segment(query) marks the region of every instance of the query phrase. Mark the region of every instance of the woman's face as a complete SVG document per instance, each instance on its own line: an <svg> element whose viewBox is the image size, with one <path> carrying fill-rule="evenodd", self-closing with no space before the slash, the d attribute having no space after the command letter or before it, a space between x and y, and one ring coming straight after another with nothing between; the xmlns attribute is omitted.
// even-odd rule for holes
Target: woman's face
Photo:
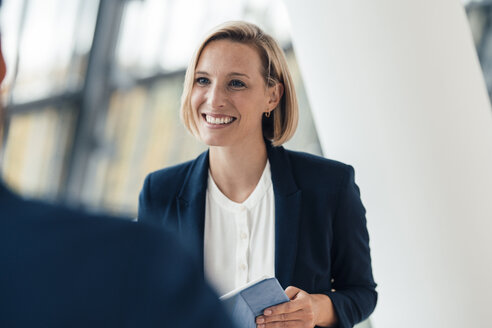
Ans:
<svg viewBox="0 0 492 328"><path fill-rule="evenodd" d="M195 72L195 78L191 96L191 105L200 137L204 143L210 146L239 146L246 141L262 141L262 114L276 107L277 102L275 92L278 87L267 88L261 72L261 60L256 50L251 46L227 40L218 40L210 43L204 48L200 56Z"/></svg>

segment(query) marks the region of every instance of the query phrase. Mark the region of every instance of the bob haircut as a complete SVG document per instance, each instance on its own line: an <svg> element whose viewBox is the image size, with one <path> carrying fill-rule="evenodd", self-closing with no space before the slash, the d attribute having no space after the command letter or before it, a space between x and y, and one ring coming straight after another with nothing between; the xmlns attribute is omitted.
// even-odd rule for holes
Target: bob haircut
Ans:
<svg viewBox="0 0 492 328"><path fill-rule="evenodd" d="M270 118L263 115L262 120L263 137L271 141L274 146L280 146L292 137L297 127L298 119L298 103L292 78L283 51L272 37L264 32L256 25L241 21L231 21L220 25L213 29L200 45L194 54L187 69L184 82L184 87L182 95L180 112L182 121L190 132L198 138L199 134L195 119L197 114L193 112L191 104L191 95L194 83L195 70L202 52L209 43L218 40L228 40L248 45L256 49L262 62L261 73L264 77L266 87L280 83L284 86L284 91L277 107L271 111Z"/></svg>

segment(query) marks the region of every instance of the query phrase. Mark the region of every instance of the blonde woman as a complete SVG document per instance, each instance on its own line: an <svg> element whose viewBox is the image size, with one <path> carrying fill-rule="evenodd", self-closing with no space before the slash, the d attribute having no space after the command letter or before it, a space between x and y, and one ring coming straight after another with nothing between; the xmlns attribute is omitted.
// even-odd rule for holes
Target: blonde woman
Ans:
<svg viewBox="0 0 492 328"><path fill-rule="evenodd" d="M373 278L365 213L351 166L308 154L286 150L281 145L295 133L298 117L298 107L293 82L282 50L274 40L255 25L244 22L228 22L214 29L198 48L186 72L181 109L183 123L199 140L209 146L209 150L194 160L150 174L146 179L140 196L139 219L163 225L183 238L202 261L206 276L222 294L264 275L277 277L291 301L265 310L256 320L258 327L300 327L329 326L350 327L369 316L376 304L377 295Z"/></svg>

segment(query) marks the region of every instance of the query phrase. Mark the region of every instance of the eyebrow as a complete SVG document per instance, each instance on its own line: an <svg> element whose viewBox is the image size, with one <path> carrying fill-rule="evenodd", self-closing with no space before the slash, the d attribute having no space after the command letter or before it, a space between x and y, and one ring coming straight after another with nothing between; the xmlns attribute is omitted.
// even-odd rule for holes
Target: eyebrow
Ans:
<svg viewBox="0 0 492 328"><path fill-rule="evenodd" d="M229 76L243 76L249 79L250 78L248 74L236 72L232 72L227 75ZM210 74L204 71L197 71L196 70L195 75L210 75Z"/></svg>
<svg viewBox="0 0 492 328"><path fill-rule="evenodd" d="M247 74L243 73L236 72L233 72L228 74L230 76L234 75L235 76L243 76L249 78L250 78Z"/></svg>

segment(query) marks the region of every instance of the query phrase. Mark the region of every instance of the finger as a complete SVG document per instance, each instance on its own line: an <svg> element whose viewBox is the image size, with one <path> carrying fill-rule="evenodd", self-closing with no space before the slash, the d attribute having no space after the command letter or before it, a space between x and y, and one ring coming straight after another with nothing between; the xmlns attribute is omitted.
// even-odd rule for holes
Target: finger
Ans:
<svg viewBox="0 0 492 328"><path fill-rule="evenodd" d="M305 326L303 325L305 324L301 321L296 320L294 321L280 322L276 322L263 324L257 325L257 328L297 328Z"/></svg>
<svg viewBox="0 0 492 328"><path fill-rule="evenodd" d="M304 315L304 311L302 310L297 310L299 311L288 313L284 313L276 315L266 316L258 316L256 319L256 323L258 324L274 322L280 322L289 321L302 320Z"/></svg>
<svg viewBox="0 0 492 328"><path fill-rule="evenodd" d="M285 291L286 295L292 300L301 290L299 288L292 286L290 286L285 289Z"/></svg>
<svg viewBox="0 0 492 328"><path fill-rule="evenodd" d="M276 315L284 313L289 313L297 311L303 308L305 302L301 300L295 300L287 302L265 309L263 313L263 314L267 316L272 315Z"/></svg>

